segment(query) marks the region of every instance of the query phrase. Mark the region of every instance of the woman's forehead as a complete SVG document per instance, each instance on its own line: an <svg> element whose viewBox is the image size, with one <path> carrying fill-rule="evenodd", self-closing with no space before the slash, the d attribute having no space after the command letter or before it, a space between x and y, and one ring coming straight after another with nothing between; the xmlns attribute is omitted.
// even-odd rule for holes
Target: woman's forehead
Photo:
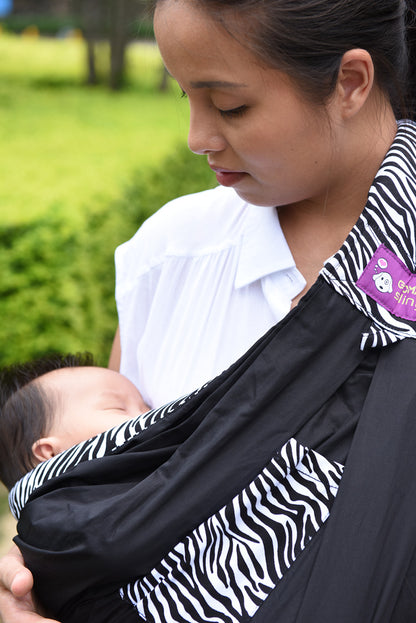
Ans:
<svg viewBox="0 0 416 623"><path fill-rule="evenodd" d="M217 88L219 82L231 83L240 87L247 86L246 74L251 78L252 72L257 73L264 65L247 46L243 45L224 28L203 11L186 0L165 0L155 14L155 33L159 48L167 69L180 84L186 80L192 88L198 87ZM215 83L208 86L203 83Z"/></svg>

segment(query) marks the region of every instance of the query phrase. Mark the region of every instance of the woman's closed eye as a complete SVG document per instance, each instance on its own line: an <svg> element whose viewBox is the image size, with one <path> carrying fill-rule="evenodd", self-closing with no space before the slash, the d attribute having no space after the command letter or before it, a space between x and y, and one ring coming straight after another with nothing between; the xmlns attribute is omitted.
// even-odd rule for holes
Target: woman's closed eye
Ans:
<svg viewBox="0 0 416 623"><path fill-rule="evenodd" d="M245 105L241 105L241 106L235 108L229 109L223 110L225 109L218 109L219 113L224 117L238 117L243 115L248 109L249 108Z"/></svg>
<svg viewBox="0 0 416 623"><path fill-rule="evenodd" d="M228 109L222 109L217 107L217 109L221 116L230 118L231 117L237 117L241 116L247 111L248 107L247 105L242 105L240 106ZM187 98L188 96L186 92L182 89L181 90L181 98Z"/></svg>

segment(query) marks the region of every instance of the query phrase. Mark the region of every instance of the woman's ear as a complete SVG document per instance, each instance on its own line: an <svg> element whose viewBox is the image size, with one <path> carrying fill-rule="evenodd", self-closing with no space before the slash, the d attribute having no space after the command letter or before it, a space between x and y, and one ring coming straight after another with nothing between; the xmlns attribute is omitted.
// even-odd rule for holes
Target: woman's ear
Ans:
<svg viewBox="0 0 416 623"><path fill-rule="evenodd" d="M343 56L340 65L336 90L337 95L342 117L345 119L352 117L360 111L366 102L373 88L374 82L374 65L370 54L364 49L357 48L347 51Z"/></svg>
<svg viewBox="0 0 416 623"><path fill-rule="evenodd" d="M58 438L54 437L48 437L46 438L42 438L34 442L32 446L32 452L36 459L40 462L46 461L54 456L59 453L59 442Z"/></svg>

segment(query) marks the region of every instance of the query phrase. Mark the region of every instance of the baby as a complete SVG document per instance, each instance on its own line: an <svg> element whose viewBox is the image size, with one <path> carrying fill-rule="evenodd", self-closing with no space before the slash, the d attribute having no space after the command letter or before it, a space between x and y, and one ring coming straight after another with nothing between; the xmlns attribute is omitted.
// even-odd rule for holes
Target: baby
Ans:
<svg viewBox="0 0 416 623"><path fill-rule="evenodd" d="M138 390L127 378L115 371L95 366L91 354L79 355L53 355L30 362L10 366L0 371L0 478L9 490L16 482L35 466L78 443L149 410Z"/></svg>

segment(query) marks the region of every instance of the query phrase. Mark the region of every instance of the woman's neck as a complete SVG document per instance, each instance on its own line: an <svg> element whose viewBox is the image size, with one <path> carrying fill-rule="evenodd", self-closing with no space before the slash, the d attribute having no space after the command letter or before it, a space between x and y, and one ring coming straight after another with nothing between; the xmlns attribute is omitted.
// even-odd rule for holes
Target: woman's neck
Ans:
<svg viewBox="0 0 416 623"><path fill-rule="evenodd" d="M297 204L279 207L278 211L280 223L298 269L302 274L307 282L303 295L315 281L325 261L338 250L357 221L366 204L369 190L385 156L393 141L397 130L397 124L391 109L385 107L383 118L379 116L373 124L357 122L347 135L341 150L334 157L334 169L329 175L331 182L326 193L317 200L310 199Z"/></svg>

